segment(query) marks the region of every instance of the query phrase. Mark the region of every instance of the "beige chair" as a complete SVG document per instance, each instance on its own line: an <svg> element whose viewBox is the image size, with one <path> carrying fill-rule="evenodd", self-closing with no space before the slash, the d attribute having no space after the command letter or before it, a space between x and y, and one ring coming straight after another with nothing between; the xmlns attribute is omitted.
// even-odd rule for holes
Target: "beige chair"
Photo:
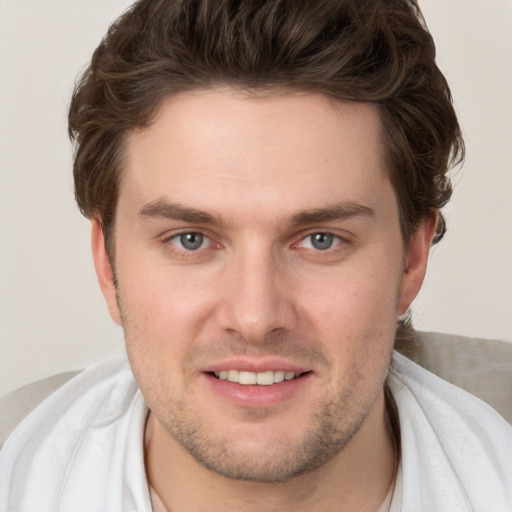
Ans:
<svg viewBox="0 0 512 512"><path fill-rule="evenodd" d="M489 404L496 410L508 421L512 424L512 343L503 341L436 333L420 332L416 331L411 339L397 341L396 346L398 351L421 366L449 382L473 394Z"/></svg>
<svg viewBox="0 0 512 512"><path fill-rule="evenodd" d="M420 365L444 379L470 392L488 403L512 424L512 343L494 340L479 339L445 334L418 332L414 332L410 338L397 341L397 350ZM79 372L66 372L27 385L14 391L0 399L0 448L11 431L27 414L48 396Z"/></svg>

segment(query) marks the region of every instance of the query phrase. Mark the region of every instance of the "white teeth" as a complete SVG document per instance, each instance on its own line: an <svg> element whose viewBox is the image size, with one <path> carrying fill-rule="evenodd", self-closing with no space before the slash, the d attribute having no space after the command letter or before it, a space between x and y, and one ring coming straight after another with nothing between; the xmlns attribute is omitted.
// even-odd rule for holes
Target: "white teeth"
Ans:
<svg viewBox="0 0 512 512"><path fill-rule="evenodd" d="M274 372L272 371L268 371L266 372L257 373L256 376L256 381L258 385L270 385L274 383Z"/></svg>
<svg viewBox="0 0 512 512"><path fill-rule="evenodd" d="M274 374L274 379L273 377L274 383L276 383L283 382L285 378L285 371L275 371Z"/></svg>
<svg viewBox="0 0 512 512"><path fill-rule="evenodd" d="M227 380L231 382L237 383L238 381L239 375L239 371L237 370L228 370L227 373Z"/></svg>
<svg viewBox="0 0 512 512"><path fill-rule="evenodd" d="M257 380L257 374L252 372L240 371L239 373L238 382L239 384L248 385L252 385L256 384Z"/></svg>
<svg viewBox="0 0 512 512"><path fill-rule="evenodd" d="M221 380L226 380L230 382L237 383L244 385L271 385L275 383L279 383L285 380L293 380L298 375L294 372L286 372L282 370L259 372L260 373L234 370L223 370L215 373L215 376Z"/></svg>

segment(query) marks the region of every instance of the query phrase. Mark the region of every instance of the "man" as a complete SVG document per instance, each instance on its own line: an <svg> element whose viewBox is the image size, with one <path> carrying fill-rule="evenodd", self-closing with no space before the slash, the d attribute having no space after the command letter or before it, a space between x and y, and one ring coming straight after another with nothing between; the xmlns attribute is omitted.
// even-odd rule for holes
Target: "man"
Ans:
<svg viewBox="0 0 512 512"><path fill-rule="evenodd" d="M434 60L434 46L415 3L408 1L314 1L140 0L111 27L77 86L70 107L69 128L76 145L74 173L78 206L92 221L92 246L97 275L113 319L124 328L128 359L105 363L82 374L55 393L18 428L4 447L0 460L0 510L123 511L285 510L352 511L506 511L512 508L512 428L492 409L392 352L396 333L423 281L430 245L440 240L445 230L441 209L451 196L448 168L462 158L463 145L447 85Z"/></svg>

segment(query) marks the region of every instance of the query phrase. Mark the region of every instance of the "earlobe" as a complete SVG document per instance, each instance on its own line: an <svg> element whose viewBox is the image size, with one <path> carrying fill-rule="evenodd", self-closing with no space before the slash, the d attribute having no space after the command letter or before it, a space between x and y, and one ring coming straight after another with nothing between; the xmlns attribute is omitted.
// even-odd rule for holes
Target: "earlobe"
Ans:
<svg viewBox="0 0 512 512"><path fill-rule="evenodd" d="M106 301L111 316L117 324L122 325L121 315L117 298L117 293L112 266L105 247L105 240L103 230L101 224L98 219L92 219L91 224L91 240L92 250L95 268L99 284Z"/></svg>
<svg viewBox="0 0 512 512"><path fill-rule="evenodd" d="M422 285L425 276L430 248L435 234L438 218L438 214L424 218L415 233L412 235L405 258L404 269L402 279L402 284L398 312L399 317L405 313L418 293Z"/></svg>

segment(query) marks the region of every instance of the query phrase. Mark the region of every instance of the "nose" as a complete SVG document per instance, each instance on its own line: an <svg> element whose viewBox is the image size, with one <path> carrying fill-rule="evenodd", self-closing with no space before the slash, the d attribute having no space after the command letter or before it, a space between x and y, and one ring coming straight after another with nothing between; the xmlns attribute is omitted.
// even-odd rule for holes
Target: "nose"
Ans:
<svg viewBox="0 0 512 512"><path fill-rule="evenodd" d="M220 327L225 331L240 334L247 342L256 343L263 341L269 334L293 329L297 321L297 317L289 287L285 264L277 262L271 251L261 251L254 253L234 256L225 275L225 282L222 293L222 300L218 311Z"/></svg>

